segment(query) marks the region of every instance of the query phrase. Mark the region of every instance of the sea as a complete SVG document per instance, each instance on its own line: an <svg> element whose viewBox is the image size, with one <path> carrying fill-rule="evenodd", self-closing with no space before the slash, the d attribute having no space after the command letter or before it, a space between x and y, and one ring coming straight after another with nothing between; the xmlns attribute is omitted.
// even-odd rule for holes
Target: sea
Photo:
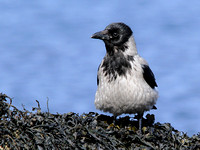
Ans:
<svg viewBox="0 0 200 150"><path fill-rule="evenodd" d="M9 95L13 100L12 104L19 109L23 109L23 107L29 111L38 106L36 100L40 101L40 105L43 112L48 111L61 114L72 112L80 114L91 112L97 112L101 114L113 115L96 110L94 103L94 99L97 86L97 69L106 52L103 41L95 40L90 38L93 33L103 30L109 24L115 22L124 22L132 28L138 51L139 54L147 60L155 75L158 86L159 94L159 98L156 105L157 110L152 110L146 113L155 114L155 122L170 123L177 130L182 131L190 136L197 134L200 130L200 22L200 0L195 0L191 1L181 0L166 1L128 0L122 1L118 0L84 1L61 0L57 1L51 0L8 0L10 1L0 0L0 92Z"/></svg>

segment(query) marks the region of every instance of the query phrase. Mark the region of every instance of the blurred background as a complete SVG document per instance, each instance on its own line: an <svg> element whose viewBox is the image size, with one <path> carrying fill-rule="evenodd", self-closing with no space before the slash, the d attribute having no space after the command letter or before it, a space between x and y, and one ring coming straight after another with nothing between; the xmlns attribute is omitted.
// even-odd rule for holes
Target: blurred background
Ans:
<svg viewBox="0 0 200 150"><path fill-rule="evenodd" d="M113 22L123 22L129 25L133 31L139 53L143 57L148 61L156 77L159 88L159 98L157 102L157 110L153 110L147 113L155 114L156 122L164 123L169 122L178 130L186 132L190 135L198 134L200 125L200 62L200 1L196 0L189 2L185 0L163 1L128 1L110 0L108 3L106 0L98 1L80 1L78 2L70 0L66 1L40 0L29 1L25 0L18 1L14 0L0 2L0 92L4 93L13 98L13 103L17 108L22 109L22 103L28 111L37 106L35 100L39 100L41 105L42 111L47 111L47 99L49 99L49 108L51 113L62 113L73 112L81 114L92 111L102 113L96 110L94 104L94 98L97 86L96 82L97 68L105 54L105 48L103 42L99 40L94 40L90 38L92 34L103 29L109 24Z"/></svg>

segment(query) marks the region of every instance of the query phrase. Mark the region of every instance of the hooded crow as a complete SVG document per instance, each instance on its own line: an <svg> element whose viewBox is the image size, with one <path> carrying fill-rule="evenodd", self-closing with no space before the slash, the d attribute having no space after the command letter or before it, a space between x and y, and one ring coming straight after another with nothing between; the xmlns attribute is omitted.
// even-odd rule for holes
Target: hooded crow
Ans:
<svg viewBox="0 0 200 150"><path fill-rule="evenodd" d="M96 108L105 112L108 112L113 114L115 118L122 114L138 114L139 128L141 132L143 112L144 112L154 108L158 97L158 91L156 90L157 84L153 73L150 68L148 64L138 53L136 47L135 41L132 35L132 31L130 27L123 23L113 23L108 25L104 30L93 34L91 38L103 40L105 44L106 50L106 54L98 68L97 81L98 86L95 97L95 104Z"/></svg>

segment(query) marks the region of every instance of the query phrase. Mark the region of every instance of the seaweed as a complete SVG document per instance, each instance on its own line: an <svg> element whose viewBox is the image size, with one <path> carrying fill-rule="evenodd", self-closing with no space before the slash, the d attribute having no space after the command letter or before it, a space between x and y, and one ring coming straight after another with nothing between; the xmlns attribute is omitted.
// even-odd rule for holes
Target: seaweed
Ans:
<svg viewBox="0 0 200 150"><path fill-rule="evenodd" d="M186 134L175 129L168 123L160 124L162 123L155 123L154 115L147 114L145 119L143 117L143 124L142 133L138 131L138 123L135 119L128 116L120 118L116 120L112 117L96 113L95 112L85 113L81 115L71 112L63 114L51 114L48 108L48 112L42 112L40 106L39 101L36 101L38 105L37 107L33 107L32 112L25 109L21 110L12 105L12 99L5 94L0 93L0 149L34 149L45 150L43 149L52 150L62 149L71 150L77 150L81 149L86 150L106 149L111 150L137 150L144 149L148 150L159 149L171 149L192 150L196 150L200 149L200 134L194 135L190 137Z"/></svg>

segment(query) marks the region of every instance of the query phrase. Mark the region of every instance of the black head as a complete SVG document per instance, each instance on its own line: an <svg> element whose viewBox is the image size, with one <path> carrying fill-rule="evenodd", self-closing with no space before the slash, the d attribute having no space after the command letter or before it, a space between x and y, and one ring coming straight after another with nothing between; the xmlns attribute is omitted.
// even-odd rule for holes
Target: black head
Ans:
<svg viewBox="0 0 200 150"><path fill-rule="evenodd" d="M93 34L91 38L98 39L100 39L104 41L106 45L120 46L124 44L124 43L128 41L128 40L132 34L132 29L131 31L130 27L123 23L113 23L109 25L105 28L105 30L98 32L94 34Z"/></svg>

